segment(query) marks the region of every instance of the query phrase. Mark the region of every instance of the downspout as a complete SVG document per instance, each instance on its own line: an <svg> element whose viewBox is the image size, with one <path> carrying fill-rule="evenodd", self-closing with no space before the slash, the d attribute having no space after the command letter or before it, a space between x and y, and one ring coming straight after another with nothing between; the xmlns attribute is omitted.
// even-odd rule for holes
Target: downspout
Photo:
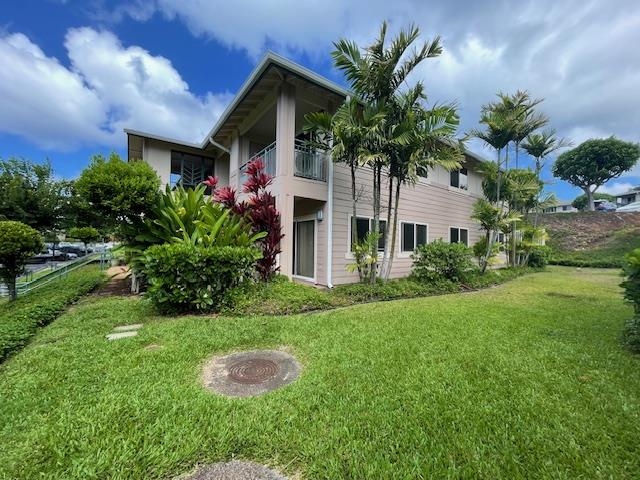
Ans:
<svg viewBox="0 0 640 480"><path fill-rule="evenodd" d="M328 198L327 207L328 211L327 218L327 262L326 266L327 272L327 288L333 288L332 279L332 265L333 243L333 199L334 169L333 160L331 155L327 155L326 159L328 163Z"/></svg>
<svg viewBox="0 0 640 480"><path fill-rule="evenodd" d="M225 152L225 153L230 154L230 150L219 143L213 140L213 137L209 137L209 141L211 144Z"/></svg>

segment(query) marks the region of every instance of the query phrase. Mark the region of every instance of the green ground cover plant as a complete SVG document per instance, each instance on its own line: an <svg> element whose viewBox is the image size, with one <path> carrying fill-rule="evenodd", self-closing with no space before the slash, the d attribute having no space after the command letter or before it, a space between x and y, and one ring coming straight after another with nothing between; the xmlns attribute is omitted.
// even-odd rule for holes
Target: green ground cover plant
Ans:
<svg viewBox="0 0 640 480"><path fill-rule="evenodd" d="M197 464L240 458L267 464L297 479L382 478L637 478L640 471L640 378L637 374L640 359L619 346L619 331L633 309L622 300L619 271L549 267L547 271L521 277L499 287L475 292L362 305L302 315L234 317L190 316L171 318L156 316L148 303L132 297L87 299L39 332L29 346L0 367L0 478L95 478L168 479L190 471ZM212 394L200 386L201 367L209 357L235 351L283 347L298 358L302 366L301 378L286 387L256 398L232 399ZM110 343L103 338L118 324L144 322L138 336Z"/></svg>
<svg viewBox="0 0 640 480"><path fill-rule="evenodd" d="M12 302L4 302L0 304L0 363L12 354L24 347L39 328L50 323L62 313L66 307L101 284L104 280L104 273L96 266L87 266L79 269L44 286L25 294Z"/></svg>

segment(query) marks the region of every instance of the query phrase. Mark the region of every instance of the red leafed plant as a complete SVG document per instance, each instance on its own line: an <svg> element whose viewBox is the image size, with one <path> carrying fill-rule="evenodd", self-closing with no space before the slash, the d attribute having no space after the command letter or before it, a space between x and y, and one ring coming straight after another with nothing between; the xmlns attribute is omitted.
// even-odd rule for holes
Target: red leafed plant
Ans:
<svg viewBox="0 0 640 480"><path fill-rule="evenodd" d="M262 251L262 257L257 263L257 270L262 280L267 281L280 269L276 265L277 255L281 252L280 241L284 236L281 232L281 217L275 206L275 197L266 189L272 182L272 177L264 172L265 166L263 160L259 158L247 164L245 173L248 177L243 186L243 192L251 195L246 201L238 202L236 190L228 186L217 189L218 179L210 176L204 183L213 189L213 199L231 210L235 213L246 217L252 226L253 233L266 232L266 236L258 241Z"/></svg>

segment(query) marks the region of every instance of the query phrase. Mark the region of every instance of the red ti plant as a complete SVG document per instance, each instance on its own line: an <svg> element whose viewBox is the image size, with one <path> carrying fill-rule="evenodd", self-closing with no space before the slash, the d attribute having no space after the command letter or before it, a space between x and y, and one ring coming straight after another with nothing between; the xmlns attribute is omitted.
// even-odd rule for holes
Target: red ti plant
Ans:
<svg viewBox="0 0 640 480"><path fill-rule="evenodd" d="M262 257L257 263L257 270L262 280L267 281L280 269L276 265L277 255L281 252L280 241L284 236L281 232L281 217L275 206L275 198L267 189L272 182L272 177L264 172L264 162L259 158L247 164L245 172L248 177L243 186L243 192L251 195L246 201L239 202L235 189L228 186L216 189L218 181L217 177L209 177L204 183L213 189L213 199L236 213L247 218L251 225L254 233L261 232L267 232L266 236L258 241L262 251Z"/></svg>

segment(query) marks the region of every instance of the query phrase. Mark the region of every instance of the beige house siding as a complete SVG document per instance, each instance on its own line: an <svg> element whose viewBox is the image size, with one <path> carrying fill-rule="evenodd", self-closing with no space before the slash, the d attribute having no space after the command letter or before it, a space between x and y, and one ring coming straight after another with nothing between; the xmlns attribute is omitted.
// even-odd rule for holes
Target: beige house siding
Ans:
<svg viewBox="0 0 640 480"><path fill-rule="evenodd" d="M420 179L416 185L403 187L401 194L393 267L390 277L395 278L404 277L410 273L412 262L409 254L401 251L401 240L400 223L404 221L428 225L428 243L439 238L449 242L449 227L467 228L469 232L469 246L473 245L482 235L477 223L470 218L473 204L481 195L481 177L468 166L469 174L469 190L465 191L449 186L449 173L443 169L438 169L430 174L428 179ZM350 171L346 166L338 164L334 166L333 259L333 284L353 283L358 280L356 273L346 272L346 266L354 261L349 251L350 233L349 226L352 208L351 201ZM372 175L370 170L360 169L358 173L358 188L359 194L357 216L373 217L371 187ZM386 219L387 213L386 179L381 187L383 192L381 219Z"/></svg>

